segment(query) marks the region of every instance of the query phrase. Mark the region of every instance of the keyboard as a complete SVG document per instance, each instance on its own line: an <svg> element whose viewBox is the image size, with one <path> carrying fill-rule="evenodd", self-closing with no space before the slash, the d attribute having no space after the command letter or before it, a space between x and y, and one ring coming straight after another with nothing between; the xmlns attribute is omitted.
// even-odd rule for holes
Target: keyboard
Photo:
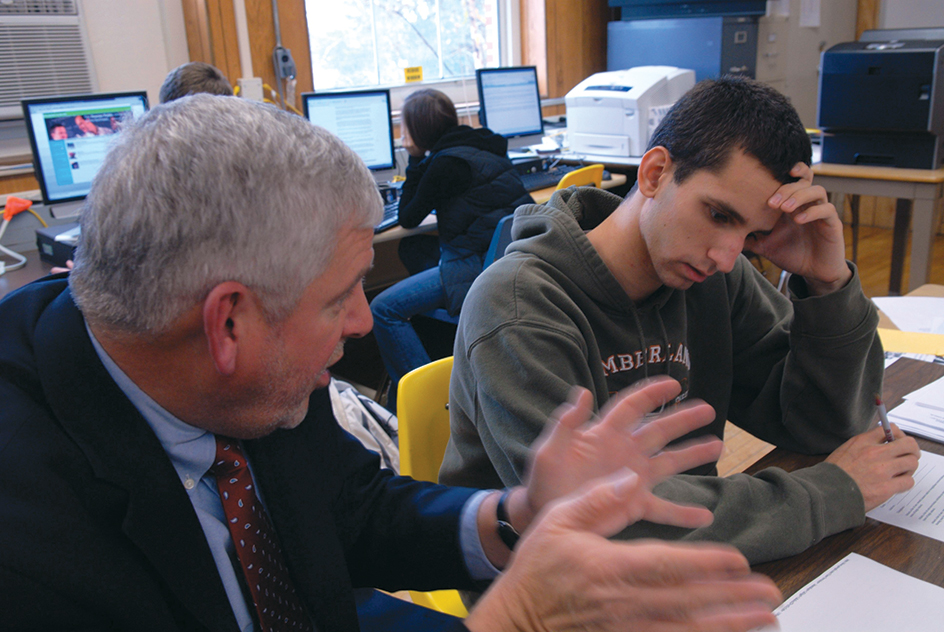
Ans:
<svg viewBox="0 0 944 632"><path fill-rule="evenodd" d="M564 176L571 172L581 168L586 165L558 165L549 169L525 173L521 174L521 178L526 190L531 192L556 186ZM603 179L606 180L612 179L610 173L604 170Z"/></svg>
<svg viewBox="0 0 944 632"><path fill-rule="evenodd" d="M568 165L559 165L555 167L547 170L537 171L521 174L521 178L526 190L530 192L556 186L564 176L581 167Z"/></svg>
<svg viewBox="0 0 944 632"><path fill-rule="evenodd" d="M398 225L398 211L399 201L384 204L384 215L382 220L374 229L375 234L388 230Z"/></svg>

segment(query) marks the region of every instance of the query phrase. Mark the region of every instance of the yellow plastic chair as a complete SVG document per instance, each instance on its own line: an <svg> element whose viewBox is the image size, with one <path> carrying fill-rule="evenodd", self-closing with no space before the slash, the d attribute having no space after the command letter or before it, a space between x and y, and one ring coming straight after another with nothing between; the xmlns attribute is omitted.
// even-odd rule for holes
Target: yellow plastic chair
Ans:
<svg viewBox="0 0 944 632"><path fill-rule="evenodd" d="M600 164L593 164L573 171L564 176L558 183L557 190L563 189L572 186L579 186L592 185L598 188L602 188L602 177L604 169L604 165Z"/></svg>
<svg viewBox="0 0 944 632"><path fill-rule="evenodd" d="M397 398L397 407L401 474L420 480L436 482L450 432L449 423L449 385L453 361L453 357L447 357L418 368L403 376L399 383ZM458 617L465 617L468 613L456 589L430 592L409 591L414 603Z"/></svg>

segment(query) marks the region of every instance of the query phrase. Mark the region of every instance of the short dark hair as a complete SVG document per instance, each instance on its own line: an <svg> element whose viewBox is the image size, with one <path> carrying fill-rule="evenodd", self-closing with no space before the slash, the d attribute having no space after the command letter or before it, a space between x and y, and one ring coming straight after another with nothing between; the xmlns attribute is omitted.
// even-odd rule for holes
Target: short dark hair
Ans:
<svg viewBox="0 0 944 632"><path fill-rule="evenodd" d="M723 169L735 147L754 157L781 183L796 181L789 172L798 162L811 163L812 156L810 140L798 115L787 98L769 86L747 78L726 76L720 78L701 81L673 106L650 139L649 149L659 146L667 148L675 166L674 179L679 184L699 169L714 171Z"/></svg>
<svg viewBox="0 0 944 632"><path fill-rule="evenodd" d="M166 103L191 94L200 93L206 93L225 96L233 96L232 86L222 72L212 65L201 62L189 62L174 69L166 77L160 89L159 95L160 103Z"/></svg>
<svg viewBox="0 0 944 632"><path fill-rule="evenodd" d="M427 150L431 150L446 132L459 124L455 106L447 95L437 90L431 89L421 89L410 94L404 101L401 111L401 119L414 143L417 147Z"/></svg>

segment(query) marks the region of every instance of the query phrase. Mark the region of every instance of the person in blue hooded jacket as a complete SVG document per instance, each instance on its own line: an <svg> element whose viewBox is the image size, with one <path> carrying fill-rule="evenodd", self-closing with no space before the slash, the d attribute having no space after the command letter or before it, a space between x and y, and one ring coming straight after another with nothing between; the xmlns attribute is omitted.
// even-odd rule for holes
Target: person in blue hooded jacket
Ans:
<svg viewBox="0 0 944 632"><path fill-rule="evenodd" d="M445 308L452 316L458 313L469 287L482 270L484 257L498 221L521 205L533 202L507 155L507 139L487 129L460 125L454 105L447 95L432 89L421 89L409 95L402 107L402 145L410 155L399 204L399 224L405 228L415 228L435 209L438 223L438 252L425 264L407 260L422 260L422 254L408 249L423 250L414 240L400 253L412 275L381 293L371 303L375 335L391 383L387 407L395 412L396 390L399 379L408 372L430 362L430 358L410 321L412 317L437 308Z"/></svg>

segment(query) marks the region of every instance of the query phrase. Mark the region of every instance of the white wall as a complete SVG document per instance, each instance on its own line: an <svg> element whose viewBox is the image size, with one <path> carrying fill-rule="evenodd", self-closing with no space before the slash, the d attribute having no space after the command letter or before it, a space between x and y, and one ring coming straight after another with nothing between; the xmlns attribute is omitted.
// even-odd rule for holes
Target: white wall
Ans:
<svg viewBox="0 0 944 632"><path fill-rule="evenodd" d="M112 0L82 0L82 8L97 78L99 91L106 92L146 89L152 106L158 103L158 91L165 77L170 70L189 60L182 6L180 0L127 0L117 3Z"/></svg>
<svg viewBox="0 0 944 632"><path fill-rule="evenodd" d="M944 1L940 0L882 0L880 20L880 28L940 27L944 27Z"/></svg>
<svg viewBox="0 0 944 632"><path fill-rule="evenodd" d="M789 97L805 126L816 127L820 56L823 51L836 44L855 40L856 0L824 0L818 5L819 26L801 26L800 20L802 4L801 0L783 0L769 6L769 15L759 19L757 79L765 82Z"/></svg>

